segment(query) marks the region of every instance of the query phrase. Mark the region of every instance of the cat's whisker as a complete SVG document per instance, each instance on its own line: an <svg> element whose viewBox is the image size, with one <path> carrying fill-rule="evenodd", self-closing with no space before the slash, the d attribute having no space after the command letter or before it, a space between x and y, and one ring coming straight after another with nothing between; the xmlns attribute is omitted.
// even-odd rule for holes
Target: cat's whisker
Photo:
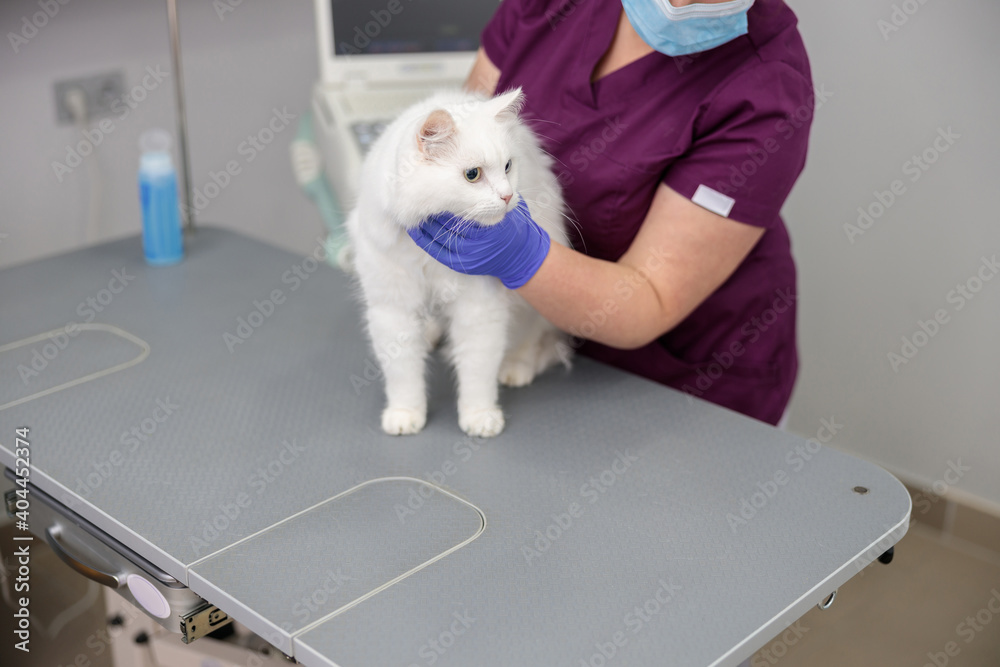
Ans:
<svg viewBox="0 0 1000 667"><path fill-rule="evenodd" d="M457 231L463 232L467 230L467 229L476 225L475 221L467 218L464 222L465 224L459 227Z"/></svg>
<svg viewBox="0 0 1000 667"><path fill-rule="evenodd" d="M582 240L582 228L579 222L577 221L567 213L550 204L535 200L532 203L540 209L548 210L557 213L563 220L567 226L573 228L577 233L578 237Z"/></svg>
<svg viewBox="0 0 1000 667"><path fill-rule="evenodd" d="M436 242L440 242L444 239L448 239L448 235L452 235L455 233L445 227L440 234L435 235L433 240ZM443 242L442 245L446 245Z"/></svg>
<svg viewBox="0 0 1000 667"><path fill-rule="evenodd" d="M555 140L551 137L542 133L538 132L535 132L536 135L540 137L548 140L554 142ZM543 149L543 153L544 152L548 153Z"/></svg>
<svg viewBox="0 0 1000 667"><path fill-rule="evenodd" d="M531 205L539 209L542 209L558 213L558 214L564 218L569 218L559 208L551 205L551 204L537 200L531 201Z"/></svg>
<svg viewBox="0 0 1000 667"><path fill-rule="evenodd" d="M476 212L476 207L471 207L459 217L459 221L454 230L457 233L463 232L468 228L475 224L476 224L473 218Z"/></svg>
<svg viewBox="0 0 1000 667"><path fill-rule="evenodd" d="M556 163L568 169L570 168L561 160L557 158L543 148L539 147L540 152L544 153L546 155Z"/></svg>
<svg viewBox="0 0 1000 667"><path fill-rule="evenodd" d="M528 121L532 124L537 123L549 123L555 125L561 125L563 124L552 120L544 119L537 117L529 117L522 115L522 120ZM536 130L535 134L539 134Z"/></svg>

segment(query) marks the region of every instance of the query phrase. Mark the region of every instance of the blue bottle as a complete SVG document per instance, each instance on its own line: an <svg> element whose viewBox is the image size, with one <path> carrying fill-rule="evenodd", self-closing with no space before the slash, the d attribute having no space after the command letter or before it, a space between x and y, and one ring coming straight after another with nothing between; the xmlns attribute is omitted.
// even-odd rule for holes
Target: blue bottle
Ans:
<svg viewBox="0 0 1000 667"><path fill-rule="evenodd" d="M141 153L138 179L139 183L143 228L143 246L145 259L149 265L162 266L178 263L183 257L183 244L179 202L177 191L177 176L170 153L171 134L161 129L151 129L143 133L139 142Z"/></svg>

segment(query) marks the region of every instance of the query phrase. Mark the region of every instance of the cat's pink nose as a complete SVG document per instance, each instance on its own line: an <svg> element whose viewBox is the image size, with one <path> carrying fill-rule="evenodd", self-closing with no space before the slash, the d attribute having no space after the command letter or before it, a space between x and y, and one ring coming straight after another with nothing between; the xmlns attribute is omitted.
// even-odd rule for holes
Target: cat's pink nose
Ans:
<svg viewBox="0 0 1000 667"><path fill-rule="evenodd" d="M501 195L501 198L504 200L505 204L508 204L512 197L512 193L505 195Z"/></svg>

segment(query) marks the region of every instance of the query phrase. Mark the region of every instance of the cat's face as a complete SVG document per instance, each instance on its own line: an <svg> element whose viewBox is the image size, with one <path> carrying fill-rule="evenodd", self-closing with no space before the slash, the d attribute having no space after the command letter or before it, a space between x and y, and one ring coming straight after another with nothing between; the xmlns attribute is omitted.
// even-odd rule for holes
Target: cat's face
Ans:
<svg viewBox="0 0 1000 667"><path fill-rule="evenodd" d="M518 122L517 113L523 100L522 92L518 89L489 100L469 102L458 108L436 109L426 118L416 137L419 163L414 170L407 189L426 211L425 215L448 212L484 225L496 224L518 204L519 151L512 130Z"/></svg>

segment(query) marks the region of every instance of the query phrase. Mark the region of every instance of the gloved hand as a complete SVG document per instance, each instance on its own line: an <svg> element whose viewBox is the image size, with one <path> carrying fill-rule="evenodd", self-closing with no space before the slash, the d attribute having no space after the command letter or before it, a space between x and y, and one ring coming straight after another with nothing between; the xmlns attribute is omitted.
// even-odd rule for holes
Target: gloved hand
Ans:
<svg viewBox="0 0 1000 667"><path fill-rule="evenodd" d="M407 232L418 246L447 267L468 275L488 275L498 277L508 289L517 289L529 281L539 269L550 249L551 240L548 233L533 220L523 199L500 222L492 226L486 226L446 213L434 215Z"/></svg>

